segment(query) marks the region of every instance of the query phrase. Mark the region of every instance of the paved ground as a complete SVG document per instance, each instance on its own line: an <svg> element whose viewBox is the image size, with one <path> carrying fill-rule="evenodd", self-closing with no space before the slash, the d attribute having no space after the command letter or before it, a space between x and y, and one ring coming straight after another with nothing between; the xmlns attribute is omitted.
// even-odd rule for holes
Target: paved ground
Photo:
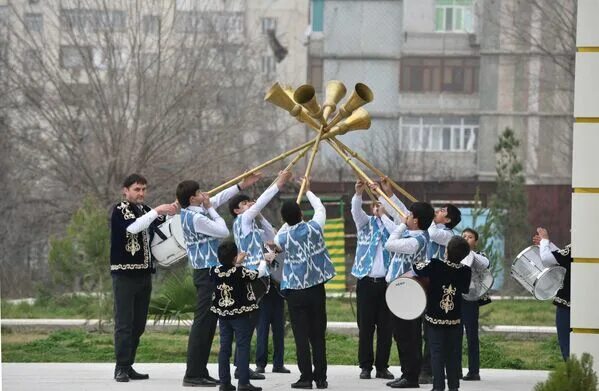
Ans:
<svg viewBox="0 0 599 391"><path fill-rule="evenodd" d="M139 371L150 374L151 380L122 383L116 383L112 378L114 366L108 363L73 364L57 363L2 363L2 389L6 391L23 390L68 391L110 391L115 390L124 391L158 391L183 389L181 382L186 364L139 364L134 367ZM548 373L543 371L505 370L483 369L481 372L482 382L461 382L461 391L497 391L501 390L518 391L530 391L537 382L545 380ZM328 372L330 390L391 390L385 386L385 381L377 379L369 380L358 380L358 368L349 366L330 366ZM289 366L293 373L287 375L267 373L267 380L252 383L266 390L292 390L289 385L298 379L297 367ZM217 364L210 364L209 369L214 377L217 373ZM389 369L396 375L401 372L397 366ZM430 390L433 386L423 385L421 389Z"/></svg>

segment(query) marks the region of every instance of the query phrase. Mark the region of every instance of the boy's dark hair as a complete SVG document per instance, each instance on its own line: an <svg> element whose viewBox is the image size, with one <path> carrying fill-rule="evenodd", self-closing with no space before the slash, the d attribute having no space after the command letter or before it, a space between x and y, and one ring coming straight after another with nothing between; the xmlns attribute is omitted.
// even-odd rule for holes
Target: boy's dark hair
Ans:
<svg viewBox="0 0 599 391"><path fill-rule="evenodd" d="M447 216L450 220L450 222L444 225L448 228L452 229L460 223L461 219L461 212L455 205L451 204L447 204L443 207L445 207L447 211Z"/></svg>
<svg viewBox="0 0 599 391"><path fill-rule="evenodd" d="M148 183L147 182L146 178L139 174L133 173L126 177L123 182L123 187L128 188L134 184L137 183L142 185L146 185Z"/></svg>
<svg viewBox="0 0 599 391"><path fill-rule="evenodd" d="M469 227L466 227L462 232L462 234L467 232L472 234L477 242L479 239L479 235L477 231Z"/></svg>
<svg viewBox="0 0 599 391"><path fill-rule="evenodd" d="M447 246L447 260L455 264L459 264L471 251L469 246L466 240L460 236L457 235L452 237Z"/></svg>
<svg viewBox="0 0 599 391"><path fill-rule="evenodd" d="M176 197L181 207L185 208L189 207L190 203L189 199L196 194L200 187L198 182L191 180L187 180L178 184L176 191Z"/></svg>
<svg viewBox="0 0 599 391"><path fill-rule="evenodd" d="M291 200L287 200L282 204L281 211L281 215L285 223L292 226L302 221L302 212L300 206L295 202Z"/></svg>
<svg viewBox="0 0 599 391"><path fill-rule="evenodd" d="M241 193L236 195L229 201L228 207L230 212L230 213L233 217L237 217L237 215L234 210L239 208L239 204L244 201L247 201L251 199L248 195Z"/></svg>
<svg viewBox="0 0 599 391"><path fill-rule="evenodd" d="M238 248L233 240L226 240L219 245L217 252L218 259L221 264L225 266L232 266L235 264L235 260L238 254Z"/></svg>
<svg viewBox="0 0 599 391"><path fill-rule="evenodd" d="M430 226L433 220L434 216L434 209L429 203L423 202L415 202L410 206L409 211L412 213L413 217L418 219L418 227L422 230L427 230Z"/></svg>

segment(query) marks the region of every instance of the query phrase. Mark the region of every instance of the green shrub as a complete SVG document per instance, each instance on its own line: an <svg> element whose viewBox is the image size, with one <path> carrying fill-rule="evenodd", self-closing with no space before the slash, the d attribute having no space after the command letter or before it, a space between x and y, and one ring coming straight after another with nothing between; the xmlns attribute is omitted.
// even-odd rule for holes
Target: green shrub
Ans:
<svg viewBox="0 0 599 391"><path fill-rule="evenodd" d="M590 354L584 353L580 361L573 355L565 362L559 364L553 372L551 372L547 381L539 383L535 386L534 391L597 391L597 377L593 369L593 359Z"/></svg>

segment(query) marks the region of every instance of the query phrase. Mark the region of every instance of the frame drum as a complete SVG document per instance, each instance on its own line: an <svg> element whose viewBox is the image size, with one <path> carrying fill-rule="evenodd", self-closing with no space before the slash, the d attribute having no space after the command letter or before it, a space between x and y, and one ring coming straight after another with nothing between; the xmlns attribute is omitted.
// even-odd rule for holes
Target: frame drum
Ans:
<svg viewBox="0 0 599 391"><path fill-rule="evenodd" d="M560 266L544 267L540 255L539 246L533 245L522 251L514 260L511 269L511 275L517 281L530 293L538 300L548 300L553 298L562 287L564 278L566 273L566 269Z"/></svg>
<svg viewBox="0 0 599 391"><path fill-rule="evenodd" d="M385 298L388 306L392 313L399 318L406 320L413 320L418 318L423 314L426 309L427 303L427 299L424 280L415 276L411 271L404 274L389 284L386 290Z"/></svg>
<svg viewBox="0 0 599 391"><path fill-rule="evenodd" d="M184 239L180 215L176 214L171 218L167 220L159 226L157 228L151 244L151 250L152 254L160 266L164 267L168 267L187 257L186 245Z"/></svg>

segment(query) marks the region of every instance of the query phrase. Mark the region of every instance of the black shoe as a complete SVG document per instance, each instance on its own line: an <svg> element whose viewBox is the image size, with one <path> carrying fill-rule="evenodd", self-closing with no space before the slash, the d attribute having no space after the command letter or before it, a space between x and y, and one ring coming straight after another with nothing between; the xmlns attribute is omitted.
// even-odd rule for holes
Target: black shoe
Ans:
<svg viewBox="0 0 599 391"><path fill-rule="evenodd" d="M473 374L469 373L464 376L462 380L467 381L480 381L481 379L479 374Z"/></svg>
<svg viewBox="0 0 599 391"><path fill-rule="evenodd" d="M394 379L394 375L387 369L380 371L377 370L376 373L376 378L385 379Z"/></svg>
<svg viewBox="0 0 599 391"><path fill-rule="evenodd" d="M296 382L297 383L292 383L291 386L291 388L305 389L312 389L312 381L304 380L301 379Z"/></svg>
<svg viewBox="0 0 599 391"><path fill-rule="evenodd" d="M129 377L129 369L127 368L117 368L115 371L114 379L118 382L129 382L130 378Z"/></svg>
<svg viewBox="0 0 599 391"><path fill-rule="evenodd" d="M250 383L243 385L238 385L238 391L262 391L262 389L263 388L254 386Z"/></svg>
<svg viewBox="0 0 599 391"><path fill-rule="evenodd" d="M253 371L256 373L262 374L265 373L265 367L260 366L256 366L256 369Z"/></svg>
<svg viewBox="0 0 599 391"><path fill-rule="evenodd" d="M218 380L214 378L209 375L205 376L204 378L217 384L217 385L220 384L220 380Z"/></svg>
<svg viewBox="0 0 599 391"><path fill-rule="evenodd" d="M236 391L236 387L230 383L228 384L221 384L219 387L219 391Z"/></svg>
<svg viewBox="0 0 599 391"><path fill-rule="evenodd" d="M272 372L275 373L282 373L287 374L292 372L284 366L282 366L280 367L275 368L274 366Z"/></svg>
<svg viewBox="0 0 599 391"><path fill-rule="evenodd" d="M457 388L453 388L449 389L449 391L459 391L459 389Z"/></svg>
<svg viewBox="0 0 599 391"><path fill-rule="evenodd" d="M207 378L188 378L184 377L182 385L185 387L216 387L217 383L215 379L206 377Z"/></svg>
<svg viewBox="0 0 599 391"><path fill-rule="evenodd" d="M327 380L318 380L316 381L315 381L317 389L324 389L328 388L328 384Z"/></svg>
<svg viewBox="0 0 599 391"><path fill-rule="evenodd" d="M130 369L129 367L128 375L131 380L142 380L149 379L149 375L147 374L142 374L137 372L131 367Z"/></svg>
<svg viewBox="0 0 599 391"><path fill-rule="evenodd" d="M419 377L419 384L432 384L433 382L432 374L428 373L421 373Z"/></svg>
<svg viewBox="0 0 599 391"><path fill-rule="evenodd" d="M252 370L253 369L249 369L249 379L252 380L265 380L265 376ZM239 372L237 368L234 373L234 377L235 379L239 379Z"/></svg>
<svg viewBox="0 0 599 391"><path fill-rule="evenodd" d="M397 382L392 382L392 384L388 385L392 388L419 388L419 386L418 382L411 382L404 378L400 378Z"/></svg>
<svg viewBox="0 0 599 391"><path fill-rule="evenodd" d="M431 391L444 391L444 389L440 389L435 388L431 389Z"/></svg>
<svg viewBox="0 0 599 391"><path fill-rule="evenodd" d="M360 375L359 374L360 379L371 379L371 370L363 369L362 368Z"/></svg>

